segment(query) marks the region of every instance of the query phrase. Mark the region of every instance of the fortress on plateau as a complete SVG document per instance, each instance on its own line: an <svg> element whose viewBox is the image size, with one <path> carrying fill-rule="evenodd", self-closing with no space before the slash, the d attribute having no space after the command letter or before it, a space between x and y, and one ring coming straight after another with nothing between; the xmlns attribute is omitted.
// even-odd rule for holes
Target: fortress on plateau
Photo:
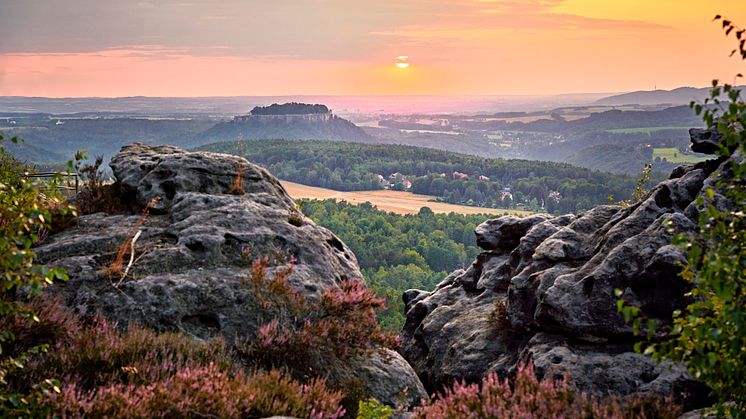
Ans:
<svg viewBox="0 0 746 419"><path fill-rule="evenodd" d="M254 107L249 114L236 116L231 119L219 123L203 133L201 140L204 143L226 141L265 139L317 140L336 141L371 142L372 138L362 129L349 121L337 116L326 106L322 104L308 104L292 102L288 103Z"/></svg>
<svg viewBox="0 0 746 419"><path fill-rule="evenodd" d="M276 104L264 107L257 106L247 115L239 115L234 117L233 123L260 122L271 123L282 122L286 123L309 122L328 122L335 118L332 112L327 106L318 104L312 105L292 102L280 105Z"/></svg>

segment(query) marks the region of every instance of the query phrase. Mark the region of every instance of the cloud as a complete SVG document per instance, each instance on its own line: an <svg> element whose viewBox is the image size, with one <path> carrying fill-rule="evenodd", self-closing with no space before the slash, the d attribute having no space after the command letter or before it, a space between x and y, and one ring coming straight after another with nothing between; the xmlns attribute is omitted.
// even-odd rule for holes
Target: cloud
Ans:
<svg viewBox="0 0 746 419"><path fill-rule="evenodd" d="M155 5L153 3L145 1L140 1L136 3L135 4L135 8L142 9L151 9L155 8Z"/></svg>
<svg viewBox="0 0 746 419"><path fill-rule="evenodd" d="M41 0L0 0L0 53L96 52L126 45L160 45L178 49L183 53L195 55L220 55L219 46L243 57L290 56L327 60L358 60L381 54L398 46L430 46L439 42L443 48L504 30L563 31L591 30L639 32L658 30L661 26L644 22L593 18L555 12L566 0L383 0L372 2L357 2L346 0L275 0L268 2L237 0L210 1L206 0L111 1L93 0L44 0L44 7L40 7Z"/></svg>
<svg viewBox="0 0 746 419"><path fill-rule="evenodd" d="M402 42L421 44L436 42L490 39L510 31L510 36L517 36L515 31L532 32L566 31L571 36L577 37L580 31L598 32L597 37L605 37L612 32L617 36L627 36L639 38L642 34L672 29L664 25L634 20L624 20L589 17L573 14L555 12L553 9L563 4L566 0L476 0L461 2L462 7L459 14L428 24L417 24L380 31L372 31L371 35L393 38L397 38ZM584 32L585 37L594 37Z"/></svg>
<svg viewBox="0 0 746 419"><path fill-rule="evenodd" d="M565 3L567 0L477 0L477 2L487 6L491 12L512 12L529 13L542 12Z"/></svg>

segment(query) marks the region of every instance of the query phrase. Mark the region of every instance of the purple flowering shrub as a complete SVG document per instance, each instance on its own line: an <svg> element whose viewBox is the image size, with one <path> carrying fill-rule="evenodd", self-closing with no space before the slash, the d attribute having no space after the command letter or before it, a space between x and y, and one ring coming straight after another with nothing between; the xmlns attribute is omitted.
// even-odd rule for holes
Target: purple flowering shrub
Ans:
<svg viewBox="0 0 746 419"><path fill-rule="evenodd" d="M385 300L375 296L361 280L348 280L340 282L338 288L328 289L315 296L309 297L296 291L288 282L293 266L293 259L285 268L275 269L271 275L268 271L269 259L263 258L254 262L250 270L250 277L244 282L256 300L256 304L264 310L263 324L253 338L237 342L237 350L245 361L259 368L280 368L289 372L293 377L304 381L319 377L327 379L331 387L344 392L343 407L354 417L360 400L369 397L363 382L356 378L350 360L355 357L368 354L381 348L398 348L401 344L398 335L382 331L376 320L376 312L384 308Z"/></svg>
<svg viewBox="0 0 746 419"><path fill-rule="evenodd" d="M252 288L252 294L258 299L259 305L273 314L272 319L259 328L256 340L244 342L243 348L246 358L256 360L266 366L287 367L296 371L306 371L310 368L317 370L330 362L342 360L374 350L379 347L399 348L400 338L392 333L382 331L376 321L376 312L384 308L385 300L375 296L361 280L347 280L340 283L338 289L328 289L317 299L306 298L288 284L288 278L292 270L292 262L288 268L277 271L270 277L267 272L268 258L255 261L251 268L249 284Z"/></svg>
<svg viewBox="0 0 746 419"><path fill-rule="evenodd" d="M258 371L248 376L239 371L228 372L213 364L203 366L181 369L173 375L154 383L142 385L115 384L98 388L93 392L80 390L74 384L65 387L60 394L53 397L51 401L53 411L64 416L141 418L158 416L169 417L220 417L225 418L264 417L279 414L297 417L320 418L340 418L345 412L339 405L342 394L329 392L322 381L316 380L308 384L300 384L275 370L267 372Z"/></svg>
<svg viewBox="0 0 746 419"><path fill-rule="evenodd" d="M457 418L589 418L678 418L682 413L682 408L671 402L634 398L623 401L616 397L601 399L590 397L580 392L572 386L567 378L558 381L537 379L531 364L520 367L512 387L507 380L502 381L493 372L479 384L456 383L433 401L425 404L415 410L415 417L424 419Z"/></svg>
<svg viewBox="0 0 746 419"><path fill-rule="evenodd" d="M24 318L1 319L18 337L12 350L21 351L39 341L49 342L50 350L29 359L24 368L8 377L9 387L14 390L27 391L43 377L55 377L61 382L59 393L52 392L46 400L55 415L71 417L150 417L155 416L178 417L249 417L283 415L300 417L335 418L342 416L341 393L329 390L323 380L311 380L305 385L275 370L245 373L243 367L222 341L200 342L176 333L160 333L132 324L126 331L119 331L116 324L97 318L84 327L83 320L58 303L38 300L32 303L42 320L36 323Z"/></svg>

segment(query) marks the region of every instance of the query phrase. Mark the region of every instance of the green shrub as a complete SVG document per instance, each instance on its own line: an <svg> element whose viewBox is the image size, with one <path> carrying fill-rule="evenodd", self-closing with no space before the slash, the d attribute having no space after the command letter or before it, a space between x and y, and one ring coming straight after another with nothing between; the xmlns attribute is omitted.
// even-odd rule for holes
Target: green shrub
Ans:
<svg viewBox="0 0 746 419"><path fill-rule="evenodd" d="M38 293L46 286L57 280L67 280L63 269L53 269L37 264L33 246L44 239L52 226L53 219L58 219L74 213L73 209L63 203L55 187L60 178L53 179L42 193L39 187L22 176L23 167L3 146L3 137L0 135L0 319L21 318L31 322L39 322L39 315L25 303L25 299ZM24 392L13 391L8 387L7 376L22 368L30 356L46 351L48 347L43 341L22 351L14 350L16 337L13 329L4 321L0 327L0 416L22 416L42 407L39 400L48 392L58 390L56 382L47 377L41 378Z"/></svg>
<svg viewBox="0 0 746 419"><path fill-rule="evenodd" d="M383 404L379 401L375 399L368 399L359 401L356 419L389 419L393 415L394 411L391 407Z"/></svg>

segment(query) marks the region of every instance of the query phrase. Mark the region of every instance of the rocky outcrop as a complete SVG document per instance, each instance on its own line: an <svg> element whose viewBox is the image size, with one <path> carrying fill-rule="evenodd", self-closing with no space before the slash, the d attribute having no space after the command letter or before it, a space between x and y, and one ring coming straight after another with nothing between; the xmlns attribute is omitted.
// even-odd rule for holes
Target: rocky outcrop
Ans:
<svg viewBox="0 0 746 419"><path fill-rule="evenodd" d="M294 267L287 283L311 299L318 297L323 290L337 287L340 281L362 277L354 253L332 233L303 216L277 180L265 170L239 157L203 152L186 152L175 147L134 144L123 148L110 164L123 198L135 208L151 207L148 215L109 215L100 213L82 216L75 227L53 236L36 250L42 263L66 267L70 280L51 289L63 302L85 316L102 315L125 326L133 321L161 331L179 331L200 339L220 337L231 343L236 338L252 338L265 320L261 305L244 283L251 260L266 257L274 261L269 270L284 269L291 259ZM396 402L400 390L406 386L413 402L427 396L409 365L396 353L359 358L350 368L374 398ZM108 271L119 249L137 230L142 231L136 243L136 259L126 276Z"/></svg>
<svg viewBox="0 0 746 419"><path fill-rule="evenodd" d="M676 232L695 232L698 212L694 199L705 194L702 186L712 186L716 177L727 175L727 161L717 159L678 168L669 178L652 189L643 200L628 206L600 206L579 216L567 215L556 217L541 215L526 218L504 217L484 222L476 230L477 242L484 250L468 269L454 272L430 292L411 290L403 295L407 310L402 353L415 369L430 393L458 379L476 382L494 370L504 377L513 374L520 363L532 362L540 376L559 377L568 372L580 389L598 395L672 395L688 407L706 402L707 389L689 376L681 366L659 365L632 350L635 341L632 328L617 311L615 289L621 289L629 303L640 306L645 316L670 320L671 312L688 304L685 295L688 285L678 274L686 260L682 251L670 243ZM691 135L697 142L704 136L697 132Z"/></svg>

